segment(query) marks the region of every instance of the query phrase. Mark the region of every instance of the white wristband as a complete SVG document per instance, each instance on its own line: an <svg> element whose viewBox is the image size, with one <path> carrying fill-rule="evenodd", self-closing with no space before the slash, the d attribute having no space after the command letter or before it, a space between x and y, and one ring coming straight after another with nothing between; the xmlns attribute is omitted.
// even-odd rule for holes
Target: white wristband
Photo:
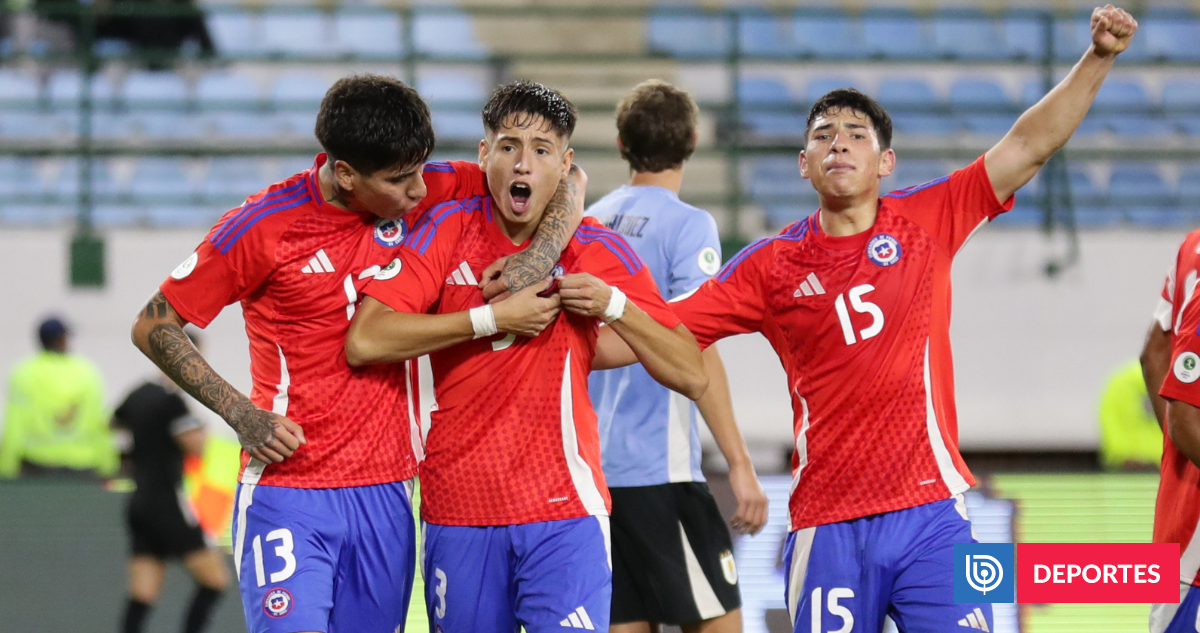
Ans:
<svg viewBox="0 0 1200 633"><path fill-rule="evenodd" d="M604 313L603 322L607 324L619 319L623 317L627 302L627 297L625 293L615 286L610 286L611 294L610 299Z"/></svg>
<svg viewBox="0 0 1200 633"><path fill-rule="evenodd" d="M493 307L489 305L477 307L469 310L469 315L473 330L475 339L496 334L498 330L495 319Z"/></svg>

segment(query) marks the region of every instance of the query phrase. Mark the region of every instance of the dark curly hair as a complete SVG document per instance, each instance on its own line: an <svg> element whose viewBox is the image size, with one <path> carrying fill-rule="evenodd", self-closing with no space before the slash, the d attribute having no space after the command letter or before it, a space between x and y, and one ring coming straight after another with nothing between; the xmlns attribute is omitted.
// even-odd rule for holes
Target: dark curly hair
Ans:
<svg viewBox="0 0 1200 633"><path fill-rule="evenodd" d="M890 116L879 103L870 97L853 88L840 88L829 92L820 98L811 108L806 122L805 139L807 143L815 119L825 114L835 114L844 108L859 112L866 116L871 122L877 134L881 150L889 149L892 140L893 128Z"/></svg>
<svg viewBox="0 0 1200 633"><path fill-rule="evenodd" d="M495 133L502 125L509 124L515 127L522 128L529 126L537 116L541 116L552 130L568 141L573 134L578 116L576 107L558 91L536 82L520 80L498 87L490 97L482 112L483 123L488 133Z"/></svg>
<svg viewBox="0 0 1200 633"><path fill-rule="evenodd" d="M382 169L414 166L425 162L433 151L435 140L429 108L415 90L393 77L374 74L357 74L339 79L324 96L317 117L315 135L330 159L344 161L361 173L369 175Z"/></svg>

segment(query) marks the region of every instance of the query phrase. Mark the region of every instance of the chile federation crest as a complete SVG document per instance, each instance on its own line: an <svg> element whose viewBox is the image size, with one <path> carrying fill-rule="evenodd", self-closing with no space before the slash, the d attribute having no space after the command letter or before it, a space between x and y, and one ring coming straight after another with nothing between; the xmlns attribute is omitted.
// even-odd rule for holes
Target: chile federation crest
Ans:
<svg viewBox="0 0 1200 633"><path fill-rule="evenodd" d="M897 263L901 257L902 249L897 239L888 234L879 234L871 239L867 246L867 256L874 263L883 267L888 267Z"/></svg>

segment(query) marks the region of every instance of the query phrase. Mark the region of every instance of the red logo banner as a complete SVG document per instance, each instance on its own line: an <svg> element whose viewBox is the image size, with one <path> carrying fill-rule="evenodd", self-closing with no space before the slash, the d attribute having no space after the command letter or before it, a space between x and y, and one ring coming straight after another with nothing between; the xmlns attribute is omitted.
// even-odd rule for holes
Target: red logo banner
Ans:
<svg viewBox="0 0 1200 633"><path fill-rule="evenodd" d="M1173 603L1179 602L1179 544L1138 544L1123 543L1083 544L1017 543L1016 548L1016 596L1019 603Z"/></svg>

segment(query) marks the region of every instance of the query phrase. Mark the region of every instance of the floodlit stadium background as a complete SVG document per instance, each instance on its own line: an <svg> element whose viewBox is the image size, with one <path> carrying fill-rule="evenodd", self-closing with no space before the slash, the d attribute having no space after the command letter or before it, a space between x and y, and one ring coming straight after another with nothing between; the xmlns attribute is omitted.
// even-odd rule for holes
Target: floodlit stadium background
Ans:
<svg viewBox="0 0 1200 633"><path fill-rule="evenodd" d="M627 178L614 144L613 105L636 82L658 76L688 89L702 105L701 148L688 166L682 197L716 216L730 257L746 241L775 231L815 209L815 196L795 168L807 105L830 88L852 84L879 98L895 117L898 167L884 188L913 185L945 174L983 153L1086 50L1088 5L1068 2L833 2L829 3L546 0L431 2L200 2L218 54L210 59L189 45L171 54L89 36L96 6L10 1L0 18L0 297L0 372L34 351L33 327L48 312L64 314L75 327L74 348L102 367L112 405L153 370L127 337L133 314L223 212L263 186L309 166L317 147L311 133L317 102L334 79L352 71L386 72L414 83L433 107L439 157L473 159L482 128L477 111L496 82L528 77L561 89L583 112L573 144L591 179L588 200L595 200ZM962 448L982 481L970 503L980 540L1044 542L1149 540L1157 476L1097 473L1097 401L1107 374L1137 354L1168 265L1183 234L1200 221L1200 16L1185 4L1130 3L1142 25L1068 149L1020 194L1014 210L973 238L955 265L954 340ZM0 632L115 629L124 585L123 494L80 485L18 482L0 486ZM787 488L784 457L791 444L791 416L781 368L762 338L739 337L722 343L741 424L772 497L772 520L764 534L736 545L748 631L781 631L782 577L778 570ZM1144 631L1146 605L1038 605L997 611L997 632ZM250 386L245 335L236 305L208 328L207 356L235 386ZM175 628L188 584L174 572L149 630ZM213 631L236 631L242 625L235 591L225 597ZM720 458L707 460L718 497L723 489ZM128 15L183 10L120 5ZM79 41L64 36L65 23L78 26ZM218 419L213 431L232 437Z"/></svg>

